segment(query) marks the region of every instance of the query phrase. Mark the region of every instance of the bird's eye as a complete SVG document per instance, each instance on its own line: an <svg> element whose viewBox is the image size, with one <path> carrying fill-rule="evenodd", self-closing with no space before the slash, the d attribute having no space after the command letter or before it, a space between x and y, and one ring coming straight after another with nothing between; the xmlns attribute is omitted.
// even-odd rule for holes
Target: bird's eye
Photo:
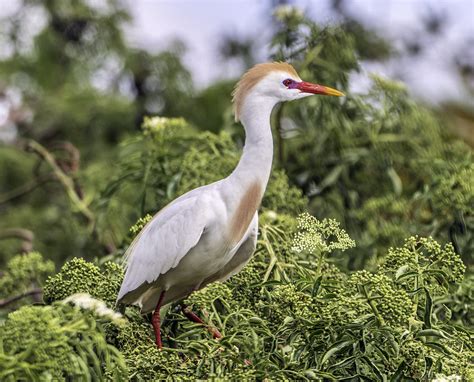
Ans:
<svg viewBox="0 0 474 382"><path fill-rule="evenodd" d="M286 79L282 82L283 84L283 85L287 86L287 87L291 85L294 81L291 79Z"/></svg>

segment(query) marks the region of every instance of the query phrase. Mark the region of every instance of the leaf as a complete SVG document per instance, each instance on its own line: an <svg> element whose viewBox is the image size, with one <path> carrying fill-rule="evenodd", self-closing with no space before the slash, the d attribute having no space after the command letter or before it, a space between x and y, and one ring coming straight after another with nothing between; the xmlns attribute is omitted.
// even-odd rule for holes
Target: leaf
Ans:
<svg viewBox="0 0 474 382"><path fill-rule="evenodd" d="M441 270L437 269L433 269L425 271L426 274L434 275L434 276L440 285L447 289L449 288L449 282L448 284L449 277L447 273Z"/></svg>
<svg viewBox="0 0 474 382"><path fill-rule="evenodd" d="M409 265L404 265L400 267L399 267L396 272L395 275L395 279L397 280L403 275L410 269Z"/></svg>
<svg viewBox="0 0 474 382"><path fill-rule="evenodd" d="M332 345L326 352L323 356L321 360L321 365L322 365L332 356L346 347L349 346L354 343L354 340L347 340L345 341L339 341Z"/></svg>
<svg viewBox="0 0 474 382"><path fill-rule="evenodd" d="M341 174L344 167L343 165L339 165L334 167L324 179L318 184L317 188L319 193L326 188L335 184L339 178Z"/></svg>
<svg viewBox="0 0 474 382"><path fill-rule="evenodd" d="M340 368L348 365L352 363L357 357L356 355L352 356L351 356L330 366L328 369L331 370L335 368Z"/></svg>
<svg viewBox="0 0 474 382"><path fill-rule="evenodd" d="M420 331L419 331L416 336L419 337L437 337L447 339L449 338L442 332L438 330L432 329L425 329Z"/></svg>
<svg viewBox="0 0 474 382"><path fill-rule="evenodd" d="M390 382L397 382L403 380L401 379L403 376L403 372L406 366L406 365L405 361L402 361L401 363L394 374L392 376L390 380Z"/></svg>
<svg viewBox="0 0 474 382"><path fill-rule="evenodd" d="M315 370L307 370L303 373L308 377L316 379L315 376L320 377L331 380L332 381L337 381L341 380L332 374Z"/></svg>
<svg viewBox="0 0 474 382"><path fill-rule="evenodd" d="M328 293L326 294L320 298L324 299L332 299L337 298L340 296L336 293Z"/></svg>
<svg viewBox="0 0 474 382"><path fill-rule="evenodd" d="M318 292L319 292L322 279L322 275L320 275L316 280L314 283L311 293L312 297L313 297L317 296Z"/></svg>
<svg viewBox="0 0 474 382"><path fill-rule="evenodd" d="M386 377L382 375L382 374L378 368L367 356L363 356L362 359L364 359L374 373L377 377L379 381L385 381L386 379Z"/></svg>
<svg viewBox="0 0 474 382"><path fill-rule="evenodd" d="M400 196L402 193L403 189L403 185L401 180L399 176L393 167L390 167L387 171L387 173L392 183L394 190L395 195Z"/></svg>
<svg viewBox="0 0 474 382"><path fill-rule="evenodd" d="M409 271L411 272L407 272L400 275L397 279L397 281L400 281L405 279L411 276L416 275L419 273L416 271Z"/></svg>
<svg viewBox="0 0 474 382"><path fill-rule="evenodd" d="M425 304L424 321L425 327L429 329L432 327L431 317L432 315L432 299L429 292L427 288L426 287L424 288L426 299Z"/></svg>
<svg viewBox="0 0 474 382"><path fill-rule="evenodd" d="M452 352L446 347L440 343L430 342L426 342L425 345L434 349L446 355L451 355Z"/></svg>

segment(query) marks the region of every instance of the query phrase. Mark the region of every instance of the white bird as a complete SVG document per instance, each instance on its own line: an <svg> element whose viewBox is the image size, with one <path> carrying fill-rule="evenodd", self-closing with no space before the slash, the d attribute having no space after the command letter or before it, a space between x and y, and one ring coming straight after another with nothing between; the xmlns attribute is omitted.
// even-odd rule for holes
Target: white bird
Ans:
<svg viewBox="0 0 474 382"><path fill-rule="evenodd" d="M270 119L271 111L278 102L300 99L313 94L343 96L344 94L332 88L302 81L293 67L287 63L280 62L258 64L245 73L234 90L233 97L236 122L240 120L245 129L246 136L243 153L237 166L227 178L188 192L173 201L156 214L135 239L126 252L126 273L117 298L118 303L139 305L143 313L154 311L152 320L158 348L162 347L160 328L160 309L163 305L181 299L212 282L225 280L241 270L250 259L256 247L258 224L258 209L265 191L272 167L273 147ZM220 336L216 330L215 336Z"/></svg>

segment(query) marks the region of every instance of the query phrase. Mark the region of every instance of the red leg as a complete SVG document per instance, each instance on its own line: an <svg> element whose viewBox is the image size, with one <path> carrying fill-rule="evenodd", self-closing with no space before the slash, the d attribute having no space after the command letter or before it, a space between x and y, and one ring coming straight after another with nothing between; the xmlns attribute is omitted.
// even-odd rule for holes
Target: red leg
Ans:
<svg viewBox="0 0 474 382"><path fill-rule="evenodd" d="M209 331L213 336L213 338L217 339L218 338L222 338L222 334L219 332L217 328L209 326L206 325L203 320L199 317L187 307L184 305L181 306L183 314L191 321L201 324L207 327Z"/></svg>
<svg viewBox="0 0 474 382"><path fill-rule="evenodd" d="M160 328L161 324L160 317L160 308L161 308L165 293L165 291L162 291L160 295L159 299L154 312L152 316L151 322L154 330L156 342L156 345L158 349L162 349L162 345Z"/></svg>

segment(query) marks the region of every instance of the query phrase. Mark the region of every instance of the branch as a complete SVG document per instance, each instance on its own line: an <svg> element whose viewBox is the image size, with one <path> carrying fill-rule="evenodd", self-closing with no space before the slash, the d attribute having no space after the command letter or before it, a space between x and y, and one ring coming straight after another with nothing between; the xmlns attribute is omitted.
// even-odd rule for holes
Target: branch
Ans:
<svg viewBox="0 0 474 382"><path fill-rule="evenodd" d="M0 240L4 239L13 238L21 239L22 241L21 250L24 252L31 252L33 249L34 233L29 230L21 228L12 228L0 231Z"/></svg>
<svg viewBox="0 0 474 382"><path fill-rule="evenodd" d="M57 142L50 146L50 151L56 151L54 150L62 151L66 152L69 157L67 161L60 160L56 159L57 163L65 173L74 173L79 170L80 162L80 151L71 143L66 141L64 142Z"/></svg>
<svg viewBox="0 0 474 382"><path fill-rule="evenodd" d="M32 296L36 296L42 294L42 289L40 288L36 288L31 290L16 296L15 296L5 299L0 300L0 308L3 308L10 304L11 304L26 297Z"/></svg>
<svg viewBox="0 0 474 382"><path fill-rule="evenodd" d="M95 219L93 214L90 210L85 202L81 198L76 191L76 188L74 182L58 165L54 157L47 149L37 142L33 140L28 140L25 146L26 150L34 152L50 166L58 180L63 186L74 208L82 214L87 220L90 226L93 226Z"/></svg>

